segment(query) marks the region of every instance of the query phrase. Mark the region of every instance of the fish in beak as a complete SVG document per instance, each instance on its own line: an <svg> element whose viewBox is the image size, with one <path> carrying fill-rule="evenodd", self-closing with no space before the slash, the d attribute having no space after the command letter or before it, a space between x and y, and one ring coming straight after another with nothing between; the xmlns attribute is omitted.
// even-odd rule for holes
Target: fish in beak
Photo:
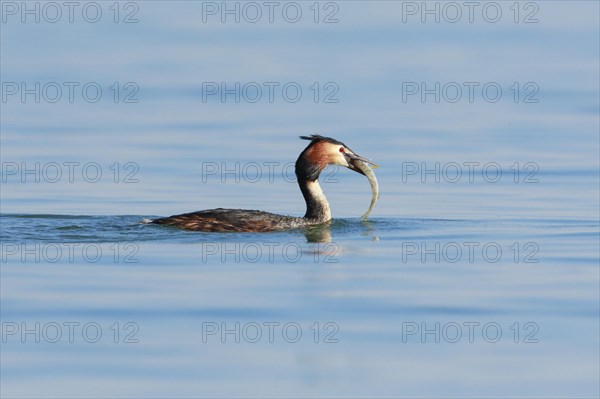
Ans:
<svg viewBox="0 0 600 399"><path fill-rule="evenodd" d="M345 154L348 164L348 168L367 177L371 186L372 196L370 205L366 213L362 215L362 219L367 220L376 202L379 198L378 182L372 169L369 165L374 166L372 167L377 169L378 165L368 159L353 153L346 152Z"/></svg>
<svg viewBox="0 0 600 399"><path fill-rule="evenodd" d="M364 166L362 166L366 164L368 168L369 163L374 168L378 168L377 164L370 160L357 154L346 152L345 151L344 155L348 164L348 168L358 173L365 175Z"/></svg>

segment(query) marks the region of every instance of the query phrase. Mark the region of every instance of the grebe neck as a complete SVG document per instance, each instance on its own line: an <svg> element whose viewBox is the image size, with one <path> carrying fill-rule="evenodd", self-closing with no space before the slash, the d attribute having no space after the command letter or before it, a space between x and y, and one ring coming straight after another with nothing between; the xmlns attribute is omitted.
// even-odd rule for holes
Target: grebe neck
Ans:
<svg viewBox="0 0 600 399"><path fill-rule="evenodd" d="M329 204L319 184L318 180L311 181L309 180L299 180L299 185L305 200L307 209L304 218L313 220L319 223L323 223L329 221L331 218L331 213Z"/></svg>

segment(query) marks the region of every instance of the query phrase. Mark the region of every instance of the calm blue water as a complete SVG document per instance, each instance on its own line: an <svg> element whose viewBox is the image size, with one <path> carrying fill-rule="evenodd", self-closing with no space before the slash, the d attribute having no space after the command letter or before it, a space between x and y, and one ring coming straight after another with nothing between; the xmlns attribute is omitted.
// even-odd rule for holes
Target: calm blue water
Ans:
<svg viewBox="0 0 600 399"><path fill-rule="evenodd" d="M0 397L598 397L600 393L600 330L599 23L597 2L577 1L479 3L470 22L468 8L462 5L460 21L448 3L427 2L427 8L439 10L439 23L421 9L421 2L280 2L272 13L258 2L262 18L253 24L255 5L226 3L241 16L223 13L221 2L142 1L126 3L98 2L102 15L93 24L95 6L80 2L70 23L66 7L55 24L55 10L38 3L40 23L22 12L22 2L1 2L1 130ZM263 234L222 234L187 232L142 223L143 219L217 207L257 209L302 216L305 208L290 167L306 144L296 136L315 132L340 139L358 153L376 161L381 197L368 221L360 220L371 198L366 178L345 169L328 167L321 179L335 218L329 226ZM103 97L91 101L98 86Z"/></svg>

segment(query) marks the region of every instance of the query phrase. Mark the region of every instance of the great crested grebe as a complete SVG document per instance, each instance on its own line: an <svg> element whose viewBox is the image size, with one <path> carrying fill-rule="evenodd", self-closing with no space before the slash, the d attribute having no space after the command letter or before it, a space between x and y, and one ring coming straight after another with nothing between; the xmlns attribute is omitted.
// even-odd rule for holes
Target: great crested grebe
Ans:
<svg viewBox="0 0 600 399"><path fill-rule="evenodd" d="M369 160L356 154L343 143L335 139L318 135L300 136L301 139L310 140L310 144L303 150L295 164L295 171L300 189L304 197L307 209L304 217L296 217L280 215L256 210L226 209L221 208L194 212L152 220L150 223L172 226L188 230L210 232L264 232L296 228L321 224L331 220L331 213L329 204L318 182L319 174L329 165L340 165L371 178L372 173L367 164L376 165Z"/></svg>

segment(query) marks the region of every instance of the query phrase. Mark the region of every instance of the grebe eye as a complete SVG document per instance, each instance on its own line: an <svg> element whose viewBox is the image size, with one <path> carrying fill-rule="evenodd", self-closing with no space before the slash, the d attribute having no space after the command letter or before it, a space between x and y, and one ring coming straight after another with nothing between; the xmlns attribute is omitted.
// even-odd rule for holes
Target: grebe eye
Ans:
<svg viewBox="0 0 600 399"><path fill-rule="evenodd" d="M344 153L345 151L344 152L344 147L340 147L339 151L340 153Z"/></svg>

